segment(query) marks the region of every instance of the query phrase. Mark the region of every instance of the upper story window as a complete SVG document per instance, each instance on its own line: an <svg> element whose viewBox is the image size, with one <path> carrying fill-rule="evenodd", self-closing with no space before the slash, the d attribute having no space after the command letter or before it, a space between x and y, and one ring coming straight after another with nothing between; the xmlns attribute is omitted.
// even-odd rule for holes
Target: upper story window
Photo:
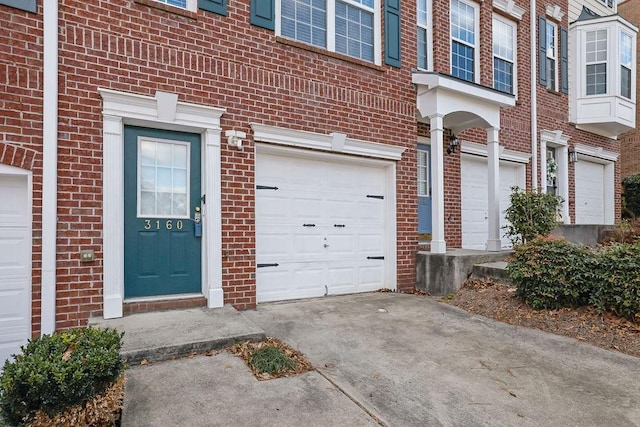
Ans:
<svg viewBox="0 0 640 427"><path fill-rule="evenodd" d="M516 25L496 15L493 19L493 74L494 88L507 93L514 94L515 92L516 48L515 44L516 40Z"/></svg>
<svg viewBox="0 0 640 427"><path fill-rule="evenodd" d="M632 44L633 46L633 37L629 34L621 30L620 37L620 67L621 77L620 75L621 83L621 95L627 98L631 99L632 83L633 51Z"/></svg>
<svg viewBox="0 0 640 427"><path fill-rule="evenodd" d="M450 14L451 24L451 74L455 77L474 82L477 75L476 70L478 62L476 58L478 51L478 6L474 3L467 3L461 0L451 0Z"/></svg>
<svg viewBox="0 0 640 427"><path fill-rule="evenodd" d="M379 18L380 0L281 0L280 27L280 35L289 38L367 61L379 63L378 50L380 29L378 24Z"/></svg>
<svg viewBox="0 0 640 427"><path fill-rule="evenodd" d="M189 10L194 11L197 9L197 1L195 0L156 0L157 2Z"/></svg>
<svg viewBox="0 0 640 427"><path fill-rule="evenodd" d="M432 58L429 57L429 52L431 52L431 23L430 6L431 0L417 0L417 21L418 61L417 68L426 70L432 68L431 64Z"/></svg>
<svg viewBox="0 0 640 427"><path fill-rule="evenodd" d="M607 88L607 30L598 30L596 31L590 31L586 32L586 45L585 49L586 55L585 61L586 65L586 95L606 94Z"/></svg>
<svg viewBox="0 0 640 427"><path fill-rule="evenodd" d="M599 0L599 1L610 8L613 8L614 4L614 0Z"/></svg>
<svg viewBox="0 0 640 427"><path fill-rule="evenodd" d="M546 41L545 45L546 59L547 81L547 87L553 90L557 90L557 27L554 23L547 21L546 24Z"/></svg>

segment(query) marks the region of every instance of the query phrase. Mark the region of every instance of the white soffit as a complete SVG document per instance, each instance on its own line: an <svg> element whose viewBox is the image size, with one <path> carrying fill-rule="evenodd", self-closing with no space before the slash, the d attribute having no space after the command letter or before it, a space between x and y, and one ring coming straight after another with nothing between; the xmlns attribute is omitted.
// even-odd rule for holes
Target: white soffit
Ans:
<svg viewBox="0 0 640 427"><path fill-rule="evenodd" d="M397 146L352 139L341 133L321 134L313 132L294 130L285 128L252 123L251 126L253 130L255 141L272 143L304 148L320 150L346 154L358 155L391 160L400 160L402 155L406 148Z"/></svg>

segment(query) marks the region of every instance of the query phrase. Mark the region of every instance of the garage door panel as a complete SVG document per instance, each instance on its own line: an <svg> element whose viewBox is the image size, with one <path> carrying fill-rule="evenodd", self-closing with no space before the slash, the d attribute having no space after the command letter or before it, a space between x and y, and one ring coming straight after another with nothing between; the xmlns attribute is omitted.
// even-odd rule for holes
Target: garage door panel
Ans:
<svg viewBox="0 0 640 427"><path fill-rule="evenodd" d="M576 224L605 224L605 207L604 203L605 193L605 182L604 165L583 160L575 164L575 200Z"/></svg>
<svg viewBox="0 0 640 427"><path fill-rule="evenodd" d="M273 155L257 155L256 184L276 187L277 198L263 190L256 191L257 264L278 264L277 268L257 270L258 302L317 296L328 294L359 292L364 270L368 286L378 288L384 285L385 264L382 260L372 269L363 270L367 256L380 256L384 254L384 240L386 200L367 198L367 194L385 197L386 173L384 168L352 163L341 163L348 158L335 156L336 162L319 159L304 159ZM305 223L314 227L300 227Z"/></svg>

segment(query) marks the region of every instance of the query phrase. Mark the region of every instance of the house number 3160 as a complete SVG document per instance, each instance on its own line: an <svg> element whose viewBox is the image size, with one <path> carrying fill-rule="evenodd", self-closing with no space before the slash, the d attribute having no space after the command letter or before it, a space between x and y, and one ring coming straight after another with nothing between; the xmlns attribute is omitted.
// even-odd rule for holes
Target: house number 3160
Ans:
<svg viewBox="0 0 640 427"><path fill-rule="evenodd" d="M159 220L154 221L149 219L145 219L144 228L146 230L150 230L152 229L161 230L163 221ZM172 230L174 228L174 224L173 220L166 220L164 223L164 227L168 230ZM178 219L175 223L175 229L179 230L183 230L183 221Z"/></svg>

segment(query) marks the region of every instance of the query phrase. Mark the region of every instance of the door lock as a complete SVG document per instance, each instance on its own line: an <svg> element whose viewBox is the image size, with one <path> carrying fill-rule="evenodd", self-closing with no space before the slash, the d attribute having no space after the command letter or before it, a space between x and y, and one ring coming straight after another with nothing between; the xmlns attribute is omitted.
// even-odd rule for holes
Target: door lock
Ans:
<svg viewBox="0 0 640 427"><path fill-rule="evenodd" d="M194 236L196 237L200 237L202 236L202 232L201 215L200 208L201 207L197 206L194 209Z"/></svg>
<svg viewBox="0 0 640 427"><path fill-rule="evenodd" d="M330 245L326 243L322 246L324 246L324 248L328 248Z"/></svg>

